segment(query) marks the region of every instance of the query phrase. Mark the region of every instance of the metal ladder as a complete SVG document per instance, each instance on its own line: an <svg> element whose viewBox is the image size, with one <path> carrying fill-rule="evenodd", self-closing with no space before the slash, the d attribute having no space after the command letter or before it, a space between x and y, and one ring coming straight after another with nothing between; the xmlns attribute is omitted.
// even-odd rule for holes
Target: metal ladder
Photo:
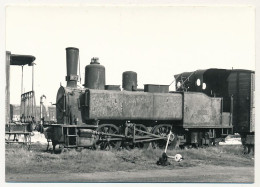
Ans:
<svg viewBox="0 0 260 187"><path fill-rule="evenodd" d="M64 133L65 143L65 147L77 147L78 137L77 132L77 128L75 127L64 127L65 135Z"/></svg>

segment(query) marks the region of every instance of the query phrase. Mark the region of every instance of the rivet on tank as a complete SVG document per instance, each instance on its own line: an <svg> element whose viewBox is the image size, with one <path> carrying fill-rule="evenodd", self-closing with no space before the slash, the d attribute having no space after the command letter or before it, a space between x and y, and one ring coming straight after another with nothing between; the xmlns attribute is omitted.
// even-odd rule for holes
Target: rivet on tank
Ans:
<svg viewBox="0 0 260 187"><path fill-rule="evenodd" d="M127 71L122 73L124 74L122 75L123 77L122 84L123 84L122 86L124 90L129 91L136 91L137 89L137 73L133 71Z"/></svg>
<svg viewBox="0 0 260 187"><path fill-rule="evenodd" d="M92 89L105 90L105 67L99 63L99 58L95 57L94 56L91 60L91 63L85 67L85 82L84 87L87 88Z"/></svg>

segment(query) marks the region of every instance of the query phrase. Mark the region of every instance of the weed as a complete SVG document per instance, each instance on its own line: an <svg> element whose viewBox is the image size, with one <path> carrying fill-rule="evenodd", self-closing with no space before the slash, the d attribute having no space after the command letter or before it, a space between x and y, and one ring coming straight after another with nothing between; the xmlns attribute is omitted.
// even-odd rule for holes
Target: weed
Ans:
<svg viewBox="0 0 260 187"><path fill-rule="evenodd" d="M24 173L28 174L33 173L83 173L103 171L125 171L134 170L157 169L167 169L191 167L199 165L204 165L208 164L226 166L254 166L254 162L249 155L244 155L242 145L237 145L212 147L195 149L181 150L168 150L167 155L173 156L178 153L182 155L185 159L181 162L176 162L172 159L169 159L171 165L164 167L156 165L156 161L160 158L164 150L149 148L146 150L139 149L115 151L116 150L107 151L84 149L80 152L73 149L60 154L51 154L50 152L46 152L44 146L39 144L34 144L29 152L27 149L18 145L6 145L6 149L5 153L6 157L6 173Z"/></svg>

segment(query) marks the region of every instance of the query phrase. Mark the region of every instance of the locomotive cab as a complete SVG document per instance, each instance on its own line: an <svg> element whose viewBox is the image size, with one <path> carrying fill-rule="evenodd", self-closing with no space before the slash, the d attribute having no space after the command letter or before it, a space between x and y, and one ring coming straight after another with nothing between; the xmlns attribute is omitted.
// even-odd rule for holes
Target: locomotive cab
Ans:
<svg viewBox="0 0 260 187"><path fill-rule="evenodd" d="M186 72L181 74L175 75L176 83L176 90L178 91L199 92L205 93L207 95L211 97L222 97L223 99L223 112L231 112L230 110L231 100L230 96L228 93L228 83L227 79L230 74L231 70L221 69L209 69L205 70L199 70L192 72Z"/></svg>
<svg viewBox="0 0 260 187"><path fill-rule="evenodd" d="M175 74L176 84L176 91L201 92L211 97L219 97L223 98L223 112L229 112L232 114L232 118L233 132L241 135L243 145L254 145L254 130L255 124L254 120L255 110L254 104L255 76L255 72L250 70L236 69L229 70L223 69L208 69L206 70L199 70L192 72L186 72L176 75Z"/></svg>

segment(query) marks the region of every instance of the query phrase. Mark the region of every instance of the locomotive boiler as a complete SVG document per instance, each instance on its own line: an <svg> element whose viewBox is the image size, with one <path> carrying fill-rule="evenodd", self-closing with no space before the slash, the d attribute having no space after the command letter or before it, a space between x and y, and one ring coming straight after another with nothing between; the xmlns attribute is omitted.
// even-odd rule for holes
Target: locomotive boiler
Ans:
<svg viewBox="0 0 260 187"><path fill-rule="evenodd" d="M122 92L119 85L106 85L105 74L105 67L100 64L97 58L92 58L90 64L85 67L85 80L84 87L79 87L77 84L78 79L77 70L79 54L78 48L66 48L67 72L66 80L68 85L59 87L56 100L56 108L57 124L50 125L45 130L46 138L51 140L54 148L58 144L62 147L90 147L94 148L107 149L123 147L130 148L147 148L150 144L154 147L164 147L166 143L168 134L172 132L174 136L171 136L170 141L169 148L188 145L199 146L216 144L232 130L232 111L223 111L223 97L210 97L203 93L189 92L169 92L169 85L163 85L145 84L143 89L137 89L137 73L132 71L123 72L122 77Z"/></svg>

